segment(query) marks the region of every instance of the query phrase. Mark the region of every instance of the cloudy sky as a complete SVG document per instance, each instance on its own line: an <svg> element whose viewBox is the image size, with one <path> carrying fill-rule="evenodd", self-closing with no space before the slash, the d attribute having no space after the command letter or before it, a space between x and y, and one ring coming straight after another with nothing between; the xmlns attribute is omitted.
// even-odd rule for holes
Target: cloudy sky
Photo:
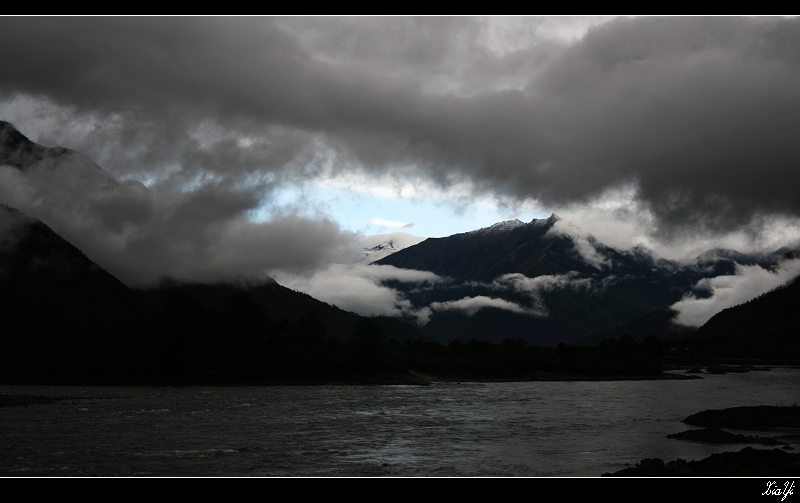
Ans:
<svg viewBox="0 0 800 503"><path fill-rule="evenodd" d="M607 244L625 249L641 241L668 258L686 258L716 245L756 251L798 242L800 227L800 19L763 17L515 18L434 17L324 18L36 18L2 17L0 27L0 116L37 143L76 149L101 166L114 180L86 177L79 183L42 171L36 182L0 168L3 198L44 219L129 284L146 283L165 273L184 278L215 278L237 274L314 271L346 260L367 236L400 232L422 237L450 235L513 218L542 218L553 212Z"/></svg>

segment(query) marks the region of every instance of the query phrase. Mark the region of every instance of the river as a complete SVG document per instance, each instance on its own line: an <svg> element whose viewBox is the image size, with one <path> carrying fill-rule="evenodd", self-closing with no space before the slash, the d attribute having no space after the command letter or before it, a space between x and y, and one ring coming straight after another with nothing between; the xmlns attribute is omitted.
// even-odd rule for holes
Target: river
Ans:
<svg viewBox="0 0 800 503"><path fill-rule="evenodd" d="M581 382L531 382L439 384L425 386L118 387L34 386L0 386L0 394L15 394L78 397L51 404L0 408L0 476L575 476L596 476L621 469L648 457L696 459L744 446L718 446L665 439L665 435L689 429L680 420L701 410L750 405L791 405L800 402L800 369L776 368L771 371L705 376L700 380Z"/></svg>

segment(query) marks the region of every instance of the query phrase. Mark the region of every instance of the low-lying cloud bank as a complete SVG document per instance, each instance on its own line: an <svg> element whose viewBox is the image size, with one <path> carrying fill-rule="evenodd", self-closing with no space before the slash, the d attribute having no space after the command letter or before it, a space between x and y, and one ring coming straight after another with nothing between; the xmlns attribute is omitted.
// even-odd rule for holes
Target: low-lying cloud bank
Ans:
<svg viewBox="0 0 800 503"><path fill-rule="evenodd" d="M538 317L546 317L550 314L540 293L557 289L571 288L576 290L581 289L589 290L595 286L596 281L590 278L579 278L577 273L571 272L563 275L545 275L531 278L519 273L505 274L495 279L489 286L493 289L503 291L519 292L524 293L530 297L531 306L526 309L526 313Z"/></svg>
<svg viewBox="0 0 800 503"><path fill-rule="evenodd" d="M724 309L744 303L762 294L782 285L800 275L800 259L781 262L774 272L762 268L758 266L745 266L737 265L736 275L702 279L696 284L696 289L711 291L712 295L707 298L698 298L691 293L671 307L678 312L674 322L678 324L693 327L700 327L716 314Z"/></svg>
<svg viewBox="0 0 800 503"><path fill-rule="evenodd" d="M383 285L383 281L394 281L424 285L442 282L444 279L431 272L403 269L385 265L367 265L358 263L350 264L334 264L305 276L278 271L272 276L282 285L308 294L317 299L335 305L339 308L367 316L402 316L406 315L415 316L416 310L410 301L398 290Z"/></svg>
<svg viewBox="0 0 800 503"><path fill-rule="evenodd" d="M606 278L600 281L590 278L580 278L576 272L571 272L563 275L545 275L531 278L519 273L505 274L488 283L471 282L466 285L497 292L522 294L527 297L527 301L524 305L500 298L483 295L467 296L457 300L441 302L434 302L427 306L420 308L414 313L420 325L426 324L435 311L459 311L467 316L472 316L483 308L494 308L535 317L544 318L549 316L549 311L541 294L548 291L570 288L575 290L600 291L611 281L616 281L614 277ZM453 285L459 287L464 285Z"/></svg>
<svg viewBox="0 0 800 503"><path fill-rule="evenodd" d="M483 308L493 308L536 317L548 317L549 312L541 295L542 292L566 288L593 290L603 289L604 282L588 278L578 278L576 273L542 276L530 278L518 273L502 275L489 283L449 284L451 280L427 271L403 269L385 265L368 265L362 263L334 264L310 274L295 274L276 271L272 277L282 285L305 293L343 309L367 316L390 316L414 318L421 327L427 324L435 312L457 311L471 317ZM415 306L402 292L386 284L386 282L410 283L419 289L448 287L459 288L469 286L497 292L524 294L528 299L525 305L500 298L484 295L468 296L458 299Z"/></svg>
<svg viewBox="0 0 800 503"><path fill-rule="evenodd" d="M427 324L434 311L459 311L469 317L473 315L483 308L496 308L526 315L539 316L539 314L536 310L523 307L518 304L498 298L493 298L485 296L468 297L470 296L456 300L441 302L433 302L428 306L421 309L417 312L418 322L422 325Z"/></svg>

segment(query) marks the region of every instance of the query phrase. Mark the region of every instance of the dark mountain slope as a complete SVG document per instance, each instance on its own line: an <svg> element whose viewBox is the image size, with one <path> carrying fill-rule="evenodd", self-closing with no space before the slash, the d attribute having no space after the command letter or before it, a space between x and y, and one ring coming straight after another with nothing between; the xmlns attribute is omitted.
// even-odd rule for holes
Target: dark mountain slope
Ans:
<svg viewBox="0 0 800 503"><path fill-rule="evenodd" d="M364 317L317 300L307 294L295 291L280 285L271 278L262 283L175 284L165 283L159 288L147 290L135 290L136 301L141 311L151 313L158 312L171 290L178 289L196 298L206 305L216 309L223 309L232 297L239 295L245 295L262 308L265 315L275 322L293 323L312 312L324 326L326 335L344 338L349 337L355 327ZM377 323L384 329L387 339L406 340L428 340L427 336L415 327L394 318L376 317L371 319Z"/></svg>
<svg viewBox="0 0 800 503"><path fill-rule="evenodd" d="M58 147L50 148L39 145L31 141L21 133L11 124L5 121L0 121L0 165L8 165L13 166L21 170L36 164L47 158L54 158L72 152L64 147Z"/></svg>
<svg viewBox="0 0 800 503"><path fill-rule="evenodd" d="M517 221L502 222L487 228L440 238L430 238L416 245L406 248L375 262L379 265L391 265L401 268L431 271L439 275L472 281L490 281L503 274L520 273L530 277L544 275L563 274L570 271L590 274L598 270L586 262L574 251L574 244L571 238L562 235L548 234L559 217L552 214L550 218L534 220L527 224Z"/></svg>
<svg viewBox="0 0 800 503"><path fill-rule="evenodd" d="M580 342L585 345L595 345L604 339L618 339L624 334L630 334L634 340L639 342L644 341L647 336L653 335L663 340L675 340L691 336L696 333L696 328L677 325L672 322L677 313L670 307L665 307L653 311L641 317L619 326L611 330L597 333Z"/></svg>
<svg viewBox="0 0 800 503"><path fill-rule="evenodd" d="M788 342L793 341L794 346L800 344L800 325L798 317L800 313L800 278L796 278L785 285L760 296L746 303L726 309L717 314L698 330L696 337L700 339L746 337L758 340L765 338L784 339Z"/></svg>
<svg viewBox="0 0 800 503"><path fill-rule="evenodd" d="M50 310L56 310L84 320L115 320L129 313L131 297L127 287L88 258L79 250L42 223L5 206L0 206L0 240L0 304L6 329L36 320Z"/></svg>
<svg viewBox="0 0 800 503"><path fill-rule="evenodd" d="M697 257L694 262L683 267L665 279L669 284L681 288L698 298L706 298L712 292L691 287L704 278L736 274L738 265L755 265L771 270L777 267L780 261L796 258L797 252L784 247L771 253L756 255L749 255L728 249L715 249L705 252ZM681 326L673 323L676 312L668 306L653 311L641 317L610 330L597 333L584 340L582 344L596 344L606 338L619 338L623 333L628 333L636 340L640 341L650 334L664 340L673 340L691 337L697 334L702 338L697 328ZM741 331L752 332L752 312L742 317L743 324L736 323L735 332ZM728 337L721 335L715 335L711 337ZM715 333L719 334L716 328Z"/></svg>
<svg viewBox="0 0 800 503"><path fill-rule="evenodd" d="M680 347L687 347L693 355L698 357L751 358L782 360L800 357L800 330L798 326L798 307L800 303L800 276L775 289L744 303L719 312L698 329L676 326L671 322L675 314L670 308L661 309L610 331L598 333L585 340L586 344L596 343L603 338L617 338L623 333L629 333L636 339L642 339L650 333L664 339L680 339ZM783 249L763 257L750 257L750 261L764 267L767 259L784 251L783 257L764 268L771 269L779 268L782 261L795 259L800 255L797 250L787 251Z"/></svg>

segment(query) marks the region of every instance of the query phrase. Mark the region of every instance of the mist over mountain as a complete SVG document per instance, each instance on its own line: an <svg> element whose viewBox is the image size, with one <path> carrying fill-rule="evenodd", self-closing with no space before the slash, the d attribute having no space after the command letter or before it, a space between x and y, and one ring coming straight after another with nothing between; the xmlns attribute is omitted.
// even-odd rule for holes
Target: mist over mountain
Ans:
<svg viewBox="0 0 800 503"><path fill-rule="evenodd" d="M483 229L442 238L429 239L378 260L373 264L427 270L449 280L423 288L395 284L419 310L416 315L424 322L422 329L437 340L478 338L497 342L507 337L524 339L536 344L551 345L562 343L597 343L603 338L632 332L641 341L647 334L669 339L685 337L695 331L697 327L678 324L679 309L714 296L714 278L735 277L747 266L765 271L785 250L761 254L746 254L727 249L714 249L703 253L688 263L676 263L656 256L642 244L627 250L617 250L599 242L591 236L570 235L557 225L559 218L553 215L546 219L536 219L531 222L507 221Z"/></svg>
<svg viewBox="0 0 800 503"><path fill-rule="evenodd" d="M13 166L19 169L25 169L35 165L48 158L57 158L70 153L68 149L61 147L50 148L39 145L31 141L17 130L13 125L8 122L0 120L0 165L6 165Z"/></svg>
<svg viewBox="0 0 800 503"><path fill-rule="evenodd" d="M556 275L572 272L584 275L590 275L603 271L610 274L625 274L630 272L655 273L658 269L675 267L672 263L663 259L657 262L643 245L621 253L591 238L585 243L571 236L554 231L554 226L560 219L554 214L545 219L536 219L526 224L518 220L501 222L486 228L442 238L430 238L417 245L404 249L374 263L412 269L427 270L440 275L471 281L490 281L501 275L516 273L532 278L543 275Z"/></svg>
<svg viewBox="0 0 800 503"><path fill-rule="evenodd" d="M800 278L795 274L788 282L773 281L773 288L755 297L747 296L717 312L701 326L697 329L695 334L682 340L679 346L688 350L688 354L701 358L707 356L742 359L755 358L775 360L783 360L800 357L800 339L798 329L797 307L800 300ZM787 270L797 266L798 250L788 252L770 267L771 273L785 279ZM763 272L755 276L763 276Z"/></svg>
<svg viewBox="0 0 800 503"><path fill-rule="evenodd" d="M741 304L724 309L715 315L697 331L697 338L706 340L723 338L738 339L749 339L764 346L769 339L769 346L780 345L794 354L800 353L800 338L798 334L797 308L800 303L800 277L795 277L788 282ZM796 261L800 253L796 249L783 254L782 260L772 265L774 269L780 268L781 262Z"/></svg>
<svg viewBox="0 0 800 503"><path fill-rule="evenodd" d="M728 337L751 337L755 339L770 337L787 338L793 338L797 344L798 323L796 317L796 311L800 297L800 281L796 278L789 283L738 306L726 309L717 314L698 330L697 337L706 339Z"/></svg>

